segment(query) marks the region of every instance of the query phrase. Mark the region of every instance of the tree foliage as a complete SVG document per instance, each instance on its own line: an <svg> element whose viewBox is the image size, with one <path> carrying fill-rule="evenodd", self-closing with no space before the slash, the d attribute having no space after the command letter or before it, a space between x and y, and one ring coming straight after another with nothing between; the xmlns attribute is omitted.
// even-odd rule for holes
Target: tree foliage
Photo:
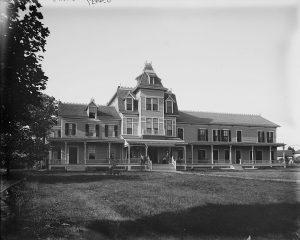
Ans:
<svg viewBox="0 0 300 240"><path fill-rule="evenodd" d="M42 55L45 50L46 39L49 35L49 30L42 23L43 16L40 11L41 5L37 0L4 0L5 12L1 14L1 24L2 29L0 37L1 43L1 85L0 89L1 103L1 150L7 164L8 170L10 160L14 159L14 155L28 155L31 151L29 143L33 141L39 135L47 132L49 122L45 121L41 124L40 120L46 120L38 113L44 108L45 100L54 103L54 100L43 96L42 92L46 87L47 77L43 71L41 63L43 59ZM45 128L45 131L40 129Z"/></svg>

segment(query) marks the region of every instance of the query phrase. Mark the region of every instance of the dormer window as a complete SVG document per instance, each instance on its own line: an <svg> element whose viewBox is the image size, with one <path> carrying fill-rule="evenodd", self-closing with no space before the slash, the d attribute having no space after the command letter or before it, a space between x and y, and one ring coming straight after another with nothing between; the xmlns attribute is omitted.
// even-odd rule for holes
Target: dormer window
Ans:
<svg viewBox="0 0 300 240"><path fill-rule="evenodd" d="M131 111L133 110L133 99L129 97L127 98L126 99L126 110Z"/></svg>
<svg viewBox="0 0 300 240"><path fill-rule="evenodd" d="M96 118L96 114L93 112L89 112L89 118L94 118L92 119Z"/></svg>
<svg viewBox="0 0 300 240"><path fill-rule="evenodd" d="M169 100L167 100L166 103L166 113L172 114L173 112L173 101Z"/></svg>
<svg viewBox="0 0 300 240"><path fill-rule="evenodd" d="M155 84L155 78L154 77L150 77L150 84L153 85Z"/></svg>

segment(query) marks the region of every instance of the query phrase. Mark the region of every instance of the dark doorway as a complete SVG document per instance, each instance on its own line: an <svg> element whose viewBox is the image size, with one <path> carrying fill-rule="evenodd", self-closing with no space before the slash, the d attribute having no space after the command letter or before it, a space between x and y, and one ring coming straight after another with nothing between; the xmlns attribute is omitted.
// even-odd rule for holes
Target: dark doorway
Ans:
<svg viewBox="0 0 300 240"><path fill-rule="evenodd" d="M148 150L148 155L153 164L158 164L158 149L154 147L149 147Z"/></svg>
<svg viewBox="0 0 300 240"><path fill-rule="evenodd" d="M77 164L77 147L69 147L69 164Z"/></svg>
<svg viewBox="0 0 300 240"><path fill-rule="evenodd" d="M262 151L258 150L256 152L256 160L262 160Z"/></svg>
<svg viewBox="0 0 300 240"><path fill-rule="evenodd" d="M240 150L236 150L236 164L240 164L241 162L241 151Z"/></svg>

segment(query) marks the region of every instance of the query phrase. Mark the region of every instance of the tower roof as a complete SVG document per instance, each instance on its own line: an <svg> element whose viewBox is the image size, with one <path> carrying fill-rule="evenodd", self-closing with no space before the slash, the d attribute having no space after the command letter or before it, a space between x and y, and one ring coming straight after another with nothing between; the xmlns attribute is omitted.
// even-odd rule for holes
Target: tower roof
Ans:
<svg viewBox="0 0 300 240"><path fill-rule="evenodd" d="M151 73L155 74L154 70L152 66L152 63L150 63L146 62L143 70L144 72Z"/></svg>

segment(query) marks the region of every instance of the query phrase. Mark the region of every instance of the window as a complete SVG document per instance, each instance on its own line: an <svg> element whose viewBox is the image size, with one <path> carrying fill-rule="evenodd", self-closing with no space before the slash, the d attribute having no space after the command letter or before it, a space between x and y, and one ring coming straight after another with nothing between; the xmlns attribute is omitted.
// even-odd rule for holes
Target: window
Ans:
<svg viewBox="0 0 300 240"><path fill-rule="evenodd" d="M213 130L213 141L220 141L220 130Z"/></svg>
<svg viewBox="0 0 300 240"><path fill-rule="evenodd" d="M61 136L61 130L58 130L57 132L59 139Z"/></svg>
<svg viewBox="0 0 300 240"><path fill-rule="evenodd" d="M173 102L171 100L167 100L166 103L166 113L173 113Z"/></svg>
<svg viewBox="0 0 300 240"><path fill-rule="evenodd" d="M118 135L118 125L114 125L114 137L117 137Z"/></svg>
<svg viewBox="0 0 300 240"><path fill-rule="evenodd" d="M270 131L271 132L267 132L267 142L269 143L273 143L274 139L274 132Z"/></svg>
<svg viewBox="0 0 300 240"><path fill-rule="evenodd" d="M60 147L56 147L54 151L53 152L53 157L54 159L61 160L61 148Z"/></svg>
<svg viewBox="0 0 300 240"><path fill-rule="evenodd" d="M227 142L231 141L231 134L230 130L221 130L221 139L223 142Z"/></svg>
<svg viewBox="0 0 300 240"><path fill-rule="evenodd" d="M219 151L217 150L213 150L213 160L218 160L219 158Z"/></svg>
<svg viewBox="0 0 300 240"><path fill-rule="evenodd" d="M99 137L100 135L100 129L99 125L96 125L96 137Z"/></svg>
<svg viewBox="0 0 300 240"><path fill-rule="evenodd" d="M146 132L147 134L151 134L152 132L152 119L150 118L146 118Z"/></svg>
<svg viewBox="0 0 300 240"><path fill-rule="evenodd" d="M96 116L95 112L89 112L89 118L95 118Z"/></svg>
<svg viewBox="0 0 300 240"><path fill-rule="evenodd" d="M94 135L94 131L95 129L94 125L90 124L86 124L86 136L93 136Z"/></svg>
<svg viewBox="0 0 300 240"><path fill-rule="evenodd" d="M150 84L154 85L153 84L155 83L155 78L154 77L150 77Z"/></svg>
<svg viewBox="0 0 300 240"><path fill-rule="evenodd" d="M96 151L95 146L88 146L88 159L91 160L95 160L96 158Z"/></svg>
<svg viewBox="0 0 300 240"><path fill-rule="evenodd" d="M228 160L229 160L229 154L230 156L229 149L225 149L224 152L225 157L225 161Z"/></svg>
<svg viewBox="0 0 300 240"><path fill-rule="evenodd" d="M129 97L127 98L126 99L126 110L131 111L133 110L133 99Z"/></svg>
<svg viewBox="0 0 300 240"><path fill-rule="evenodd" d="M152 110L151 103L151 98L146 98L146 110Z"/></svg>
<svg viewBox="0 0 300 240"><path fill-rule="evenodd" d="M206 151L202 149L199 149L198 152L198 160L205 160L206 158Z"/></svg>
<svg viewBox="0 0 300 240"><path fill-rule="evenodd" d="M256 153L256 160L262 160L262 151L261 150L257 150Z"/></svg>
<svg viewBox="0 0 300 240"><path fill-rule="evenodd" d="M275 159L275 155L273 149L271 152L271 160L274 161Z"/></svg>
<svg viewBox="0 0 300 240"><path fill-rule="evenodd" d="M206 129L198 129L198 141L208 141L208 130Z"/></svg>
<svg viewBox="0 0 300 240"><path fill-rule="evenodd" d="M242 132L243 131L239 130L237 132L237 142L242 142Z"/></svg>
<svg viewBox="0 0 300 240"><path fill-rule="evenodd" d="M127 134L128 134L132 135L133 133L133 119L131 118L127 118L127 124L126 128L127 130Z"/></svg>
<svg viewBox="0 0 300 240"><path fill-rule="evenodd" d="M153 111L158 111L158 98L154 98L152 99L153 103L152 108L153 106Z"/></svg>
<svg viewBox="0 0 300 240"><path fill-rule="evenodd" d="M158 118L153 118L153 128L154 134L158 134Z"/></svg>
<svg viewBox="0 0 300 240"><path fill-rule="evenodd" d="M166 135L168 136L172 136L173 135L172 126L172 120L168 120L164 121L166 122Z"/></svg>
<svg viewBox="0 0 300 240"><path fill-rule="evenodd" d="M106 125L105 126L105 137L108 137L108 133L109 129L107 128L110 126Z"/></svg>
<svg viewBox="0 0 300 240"><path fill-rule="evenodd" d="M263 131L258 131L258 142L265 142L265 135Z"/></svg>
<svg viewBox="0 0 300 240"><path fill-rule="evenodd" d="M74 135L72 136L76 135L76 124L72 123L65 123L65 135Z"/></svg>
<svg viewBox="0 0 300 240"><path fill-rule="evenodd" d="M183 128L178 128L177 131L177 137L183 140L184 138L184 132Z"/></svg>

